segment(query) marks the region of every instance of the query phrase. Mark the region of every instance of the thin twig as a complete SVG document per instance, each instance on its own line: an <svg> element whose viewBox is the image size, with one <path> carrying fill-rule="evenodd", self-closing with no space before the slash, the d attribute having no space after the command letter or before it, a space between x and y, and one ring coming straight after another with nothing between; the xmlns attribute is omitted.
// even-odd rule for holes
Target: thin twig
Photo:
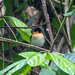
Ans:
<svg viewBox="0 0 75 75"><path fill-rule="evenodd" d="M16 27L10 26L10 28L20 28L24 29L31 28L31 29L37 26L37 27L42 26L47 24L47 22L45 22L41 24L37 24L34 26L22 27ZM0 26L0 28L9 28L6 26Z"/></svg>
<svg viewBox="0 0 75 75"><path fill-rule="evenodd" d="M31 69L30 68L31 71L39 75L39 73Z"/></svg>
<svg viewBox="0 0 75 75"><path fill-rule="evenodd" d="M60 0L60 4L61 10L61 14L63 17L63 11L62 0Z"/></svg>
<svg viewBox="0 0 75 75"><path fill-rule="evenodd" d="M13 31L4 18L3 19L3 20L6 24L12 33L16 40L17 40L17 39L14 32Z"/></svg>
<svg viewBox="0 0 75 75"><path fill-rule="evenodd" d="M4 58L2 58L0 56L0 60L2 60L8 63L12 63L13 62L8 60Z"/></svg>
<svg viewBox="0 0 75 75"><path fill-rule="evenodd" d="M60 1L56 0L52 0L55 2L59 4L60 4ZM65 5L65 3L62 3L62 5Z"/></svg>
<svg viewBox="0 0 75 75"><path fill-rule="evenodd" d="M4 43L2 41L2 47L3 57L2 55L3 59L3 70L5 66L4 61L5 63L4 58ZM2 28L2 31L1 38L4 34L3 35L4 31L4 30Z"/></svg>
<svg viewBox="0 0 75 75"><path fill-rule="evenodd" d="M67 17L65 17L58 31L53 43L50 49L50 52L52 52L53 47L58 37L63 25L64 25L66 18Z"/></svg>
<svg viewBox="0 0 75 75"><path fill-rule="evenodd" d="M69 17L67 17L66 22L66 28L68 37L71 42L70 33L70 25L69 21L70 21ZM65 8L65 14L68 10L69 4L69 0L65 0L65 5L66 3Z"/></svg>
<svg viewBox="0 0 75 75"><path fill-rule="evenodd" d="M50 45L52 45L50 41L49 41L45 35L44 36L44 37ZM53 47L53 48L55 51L57 50Z"/></svg>

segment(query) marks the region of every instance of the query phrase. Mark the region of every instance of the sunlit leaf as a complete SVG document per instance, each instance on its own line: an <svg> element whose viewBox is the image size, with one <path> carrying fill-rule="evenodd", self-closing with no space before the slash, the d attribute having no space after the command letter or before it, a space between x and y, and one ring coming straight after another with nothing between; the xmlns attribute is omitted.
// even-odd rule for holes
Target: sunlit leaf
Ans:
<svg viewBox="0 0 75 75"><path fill-rule="evenodd" d="M0 74L3 74L12 68L20 63L25 61L25 59L18 61L12 64L4 69L0 71Z"/></svg>
<svg viewBox="0 0 75 75"><path fill-rule="evenodd" d="M32 65L32 67L41 65L45 58L46 54L46 53L43 54L35 52L21 52L23 53L18 54L26 58L27 60L28 58L28 62L27 62L31 67Z"/></svg>
<svg viewBox="0 0 75 75"><path fill-rule="evenodd" d="M24 60L18 64L5 75L11 75L12 74L23 67L27 62L26 58L25 60Z"/></svg>
<svg viewBox="0 0 75 75"><path fill-rule="evenodd" d="M52 57L53 60L60 69L67 73L71 75L74 75L75 73L75 64L74 64L69 60L57 54L53 53L49 53L50 57Z"/></svg>
<svg viewBox="0 0 75 75"><path fill-rule="evenodd" d="M29 59L38 54L40 53L37 52L21 52L23 53L19 53L19 55L27 59Z"/></svg>
<svg viewBox="0 0 75 75"><path fill-rule="evenodd" d="M25 75L29 72L29 71L31 68L31 66L27 64L23 67L25 67L25 70L21 73Z"/></svg>
<svg viewBox="0 0 75 75"><path fill-rule="evenodd" d="M41 65L42 68L48 67L49 61L48 59L44 59L44 60Z"/></svg>

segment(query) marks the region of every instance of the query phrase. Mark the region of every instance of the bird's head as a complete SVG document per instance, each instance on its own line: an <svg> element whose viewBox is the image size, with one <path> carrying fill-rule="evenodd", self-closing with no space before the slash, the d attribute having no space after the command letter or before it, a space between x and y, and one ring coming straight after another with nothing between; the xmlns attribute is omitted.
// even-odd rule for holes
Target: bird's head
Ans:
<svg viewBox="0 0 75 75"><path fill-rule="evenodd" d="M37 28L34 28L31 32L32 34L36 34L37 32L37 34L42 32L43 28L35 27Z"/></svg>

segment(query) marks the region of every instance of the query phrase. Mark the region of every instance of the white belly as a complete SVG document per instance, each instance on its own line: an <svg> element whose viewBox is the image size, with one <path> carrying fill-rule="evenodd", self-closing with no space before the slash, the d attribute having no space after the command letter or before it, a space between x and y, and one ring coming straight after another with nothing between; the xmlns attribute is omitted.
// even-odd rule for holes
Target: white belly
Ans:
<svg viewBox="0 0 75 75"><path fill-rule="evenodd" d="M32 38L31 40L31 44L41 47L43 46L45 41L44 37L40 37L36 38Z"/></svg>

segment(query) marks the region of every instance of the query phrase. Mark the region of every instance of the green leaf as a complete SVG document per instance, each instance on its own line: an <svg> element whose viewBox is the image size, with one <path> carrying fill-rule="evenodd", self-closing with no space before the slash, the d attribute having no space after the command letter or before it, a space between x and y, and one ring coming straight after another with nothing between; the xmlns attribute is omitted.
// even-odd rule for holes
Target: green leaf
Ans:
<svg viewBox="0 0 75 75"><path fill-rule="evenodd" d="M26 41L30 43L31 30L32 29L24 29L20 28L22 29L16 29L21 35L22 38ZM27 25L18 19L14 17L8 16L3 16L9 19L11 23L15 28L15 26L18 27L27 27Z"/></svg>
<svg viewBox="0 0 75 75"><path fill-rule="evenodd" d="M42 68L44 68L48 67L49 61L48 59L44 59L44 60L41 65Z"/></svg>
<svg viewBox="0 0 75 75"><path fill-rule="evenodd" d="M18 64L5 75L11 75L12 74L23 67L27 62L27 60L25 59Z"/></svg>
<svg viewBox="0 0 75 75"><path fill-rule="evenodd" d="M70 32L72 43L72 47L74 47L75 45L75 35L74 37L75 33L75 25L74 23L71 27Z"/></svg>
<svg viewBox="0 0 75 75"><path fill-rule="evenodd" d="M71 6L74 8L75 8L75 5Z"/></svg>
<svg viewBox="0 0 75 75"><path fill-rule="evenodd" d="M35 15L31 17L31 19L25 24L29 26L33 21L38 14Z"/></svg>
<svg viewBox="0 0 75 75"><path fill-rule="evenodd" d="M75 15L75 9L70 12L63 14L64 16L68 16Z"/></svg>
<svg viewBox="0 0 75 75"><path fill-rule="evenodd" d="M26 1L20 5L15 11L15 13L23 9L27 3L27 1Z"/></svg>
<svg viewBox="0 0 75 75"><path fill-rule="evenodd" d="M73 63L75 63L75 53L65 53L64 56L67 60L68 59Z"/></svg>
<svg viewBox="0 0 75 75"><path fill-rule="evenodd" d="M5 68L5 69L0 71L1 74L3 74L15 66L22 62L26 61L26 59L24 59L19 61L18 61Z"/></svg>
<svg viewBox="0 0 75 75"><path fill-rule="evenodd" d="M19 75L24 74L22 75L27 75L27 74L31 68L28 64L25 64L23 67L11 75Z"/></svg>
<svg viewBox="0 0 75 75"><path fill-rule="evenodd" d="M51 23L54 27L58 30L60 26L58 24L55 18L54 17Z"/></svg>
<svg viewBox="0 0 75 75"><path fill-rule="evenodd" d="M6 8L6 15L9 15L10 6L11 4L10 5L10 0L4 0L4 4Z"/></svg>
<svg viewBox="0 0 75 75"><path fill-rule="evenodd" d="M19 0L14 0L14 4L15 6L19 4Z"/></svg>
<svg viewBox="0 0 75 75"><path fill-rule="evenodd" d="M55 64L52 65L52 70L56 72L56 75L69 75L66 73L62 70Z"/></svg>
<svg viewBox="0 0 75 75"><path fill-rule="evenodd" d="M50 60L53 61L53 60L49 53L47 53L45 57L45 58Z"/></svg>
<svg viewBox="0 0 75 75"><path fill-rule="evenodd" d="M27 16L25 12L25 10L23 10L22 13L23 17L26 18L27 18Z"/></svg>
<svg viewBox="0 0 75 75"><path fill-rule="evenodd" d="M43 68L39 75L56 75L56 74L49 65L47 68Z"/></svg>
<svg viewBox="0 0 75 75"><path fill-rule="evenodd" d="M53 53L49 53L50 57L52 57L53 61L55 62L57 66L65 72L71 75L74 75L75 73L75 64L74 64L69 60L57 54Z"/></svg>
<svg viewBox="0 0 75 75"><path fill-rule="evenodd" d="M27 75L27 74L31 68L31 66L27 64L23 67L25 67L25 69L22 73L22 74Z"/></svg>
<svg viewBox="0 0 75 75"><path fill-rule="evenodd" d="M27 59L29 59L38 54L40 53L37 52L21 52L23 53L19 53L19 55Z"/></svg>
<svg viewBox="0 0 75 75"><path fill-rule="evenodd" d="M42 54L35 52L21 52L23 53L18 54L26 58L27 60L28 58L28 62L27 62L31 67L32 65L32 67L41 65L45 58L46 54L47 53Z"/></svg>
<svg viewBox="0 0 75 75"><path fill-rule="evenodd" d="M73 53L75 53L75 44L72 49Z"/></svg>

